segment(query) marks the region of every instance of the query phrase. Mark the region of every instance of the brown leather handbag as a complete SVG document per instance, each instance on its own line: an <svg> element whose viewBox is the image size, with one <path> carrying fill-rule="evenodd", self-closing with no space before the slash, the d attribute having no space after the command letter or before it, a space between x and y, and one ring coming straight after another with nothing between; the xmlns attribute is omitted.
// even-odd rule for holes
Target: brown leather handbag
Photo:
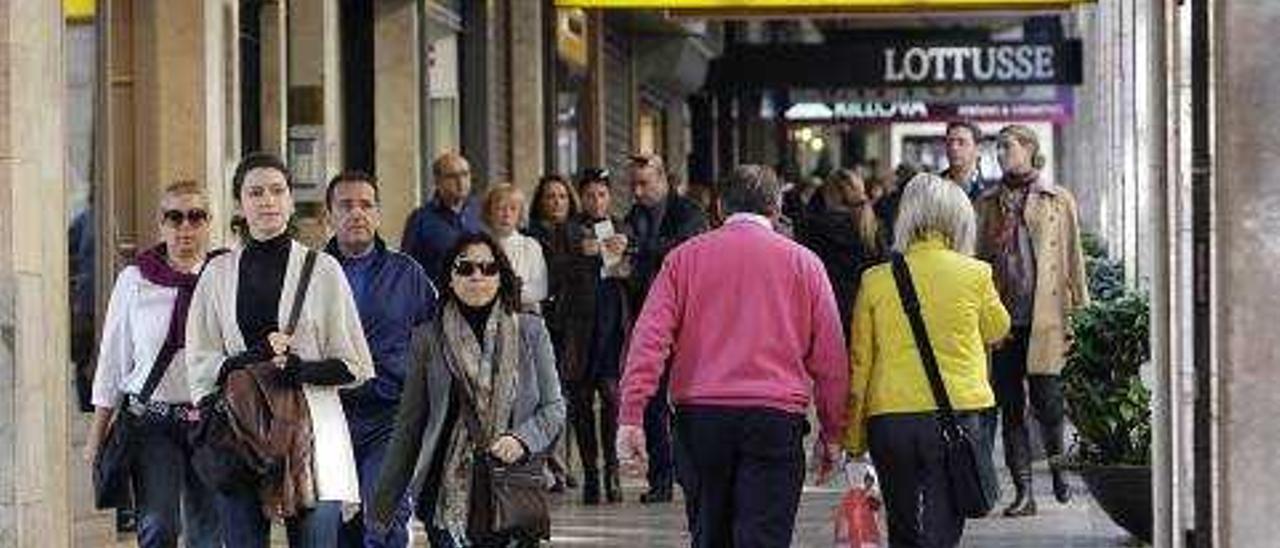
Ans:
<svg viewBox="0 0 1280 548"><path fill-rule="evenodd" d="M474 457L472 467L472 482L468 520L468 539L482 544L485 539L498 539L517 538L535 540L550 538L550 511L544 476L544 457L533 456L511 464L504 464L486 451L478 451Z"/></svg>
<svg viewBox="0 0 1280 548"><path fill-rule="evenodd" d="M461 393L464 404L460 410L475 446L472 464L467 534L471 543L484 544L490 541L515 538L533 540L550 540L550 507L543 473L545 456L541 455L530 455L512 464L503 463L488 452L472 395L465 382L455 381L456 393Z"/></svg>

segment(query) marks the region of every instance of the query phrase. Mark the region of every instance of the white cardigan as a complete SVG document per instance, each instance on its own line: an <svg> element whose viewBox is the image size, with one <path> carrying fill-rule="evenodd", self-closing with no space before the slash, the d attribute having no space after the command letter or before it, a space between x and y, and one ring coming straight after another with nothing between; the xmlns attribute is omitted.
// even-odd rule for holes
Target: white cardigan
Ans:
<svg viewBox="0 0 1280 548"><path fill-rule="evenodd" d="M320 251L290 348L303 360L341 359L356 379L350 386L359 385L375 375L371 357L348 282L339 264L333 257ZM222 364L226 358L246 351L246 343L237 323L236 308L241 249L212 258L203 273L194 293L187 324L186 345L189 384L195 401L212 392ZM357 509L360 501L358 480L349 431L339 396L340 387L304 385L303 390L309 409L314 437L314 477L318 500L342 501L348 516ZM296 242L292 242L278 309L279 326L286 326L307 248Z"/></svg>
<svg viewBox="0 0 1280 548"><path fill-rule="evenodd" d="M509 260L515 273L522 281L520 294L522 307L525 311L539 311L541 302L547 298L548 290L548 270L541 246L536 239L516 231L505 237L496 237Z"/></svg>

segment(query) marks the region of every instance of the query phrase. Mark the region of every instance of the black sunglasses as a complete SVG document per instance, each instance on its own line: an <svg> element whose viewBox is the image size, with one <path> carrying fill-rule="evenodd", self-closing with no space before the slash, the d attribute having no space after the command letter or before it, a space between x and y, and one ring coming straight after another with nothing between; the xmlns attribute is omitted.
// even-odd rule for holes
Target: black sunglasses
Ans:
<svg viewBox="0 0 1280 548"><path fill-rule="evenodd" d="M185 219L190 225L197 226L204 224L209 218L209 213L202 209L184 210L167 210L162 213L163 220L168 224L175 227L180 226Z"/></svg>
<svg viewBox="0 0 1280 548"><path fill-rule="evenodd" d="M454 263L453 272L459 276L466 277L470 276L478 271L482 276L491 277L498 275L500 269L496 261L483 261L459 260Z"/></svg>

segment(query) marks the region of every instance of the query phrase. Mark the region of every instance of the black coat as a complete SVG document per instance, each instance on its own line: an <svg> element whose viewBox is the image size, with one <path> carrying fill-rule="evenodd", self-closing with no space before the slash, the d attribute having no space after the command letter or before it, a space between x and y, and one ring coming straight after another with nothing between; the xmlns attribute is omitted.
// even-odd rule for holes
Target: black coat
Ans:
<svg viewBox="0 0 1280 548"><path fill-rule="evenodd" d="M823 263L831 283L847 341L849 333L852 311L862 273L868 267L881 260L877 247L868 246L861 239L855 227L853 213L846 211L824 211L808 214L797 237L801 243L816 253Z"/></svg>
<svg viewBox="0 0 1280 548"><path fill-rule="evenodd" d="M633 242L633 281L632 302L634 310L639 311L651 285L658 272L667 253L686 240L708 229L708 221L706 213L694 202L672 192L667 199L664 214L656 234L646 238L645 233L641 228L643 212L641 206L637 205L632 207L625 220L635 238Z"/></svg>

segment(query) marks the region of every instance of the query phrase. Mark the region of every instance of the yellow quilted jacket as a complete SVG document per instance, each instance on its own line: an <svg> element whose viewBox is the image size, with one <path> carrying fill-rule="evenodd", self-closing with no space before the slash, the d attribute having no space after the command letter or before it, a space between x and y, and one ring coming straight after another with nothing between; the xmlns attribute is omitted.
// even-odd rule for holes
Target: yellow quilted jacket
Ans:
<svg viewBox="0 0 1280 548"><path fill-rule="evenodd" d="M987 345L1003 338L1009 330L1010 319L995 288L990 266L984 262L950 250L939 234L910 245L906 258L921 305L922 315L953 407L958 410L976 410L991 407L996 403L988 380ZM930 411L936 408L910 326L902 306L890 264L882 264L867 270L863 275L853 312L851 332L851 393L844 445L851 454L860 455L866 451L866 420L875 415Z"/></svg>

